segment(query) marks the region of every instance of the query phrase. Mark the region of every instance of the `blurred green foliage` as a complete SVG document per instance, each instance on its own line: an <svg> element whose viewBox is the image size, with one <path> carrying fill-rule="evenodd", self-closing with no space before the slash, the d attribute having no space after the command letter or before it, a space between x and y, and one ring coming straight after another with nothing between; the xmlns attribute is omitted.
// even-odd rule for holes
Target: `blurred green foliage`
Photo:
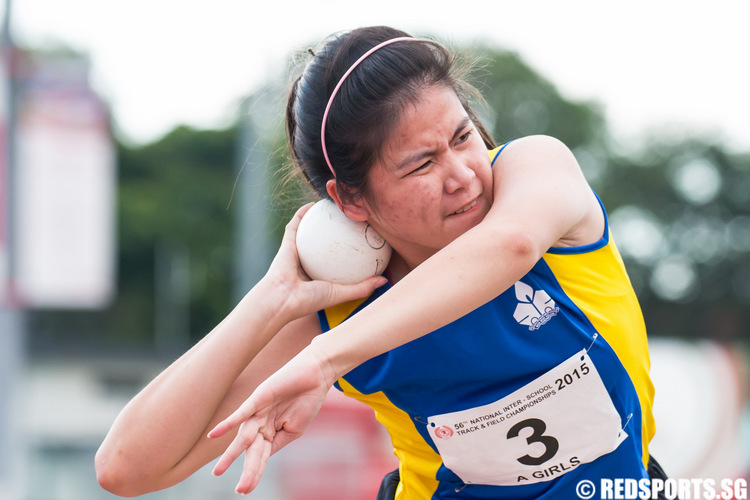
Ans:
<svg viewBox="0 0 750 500"><path fill-rule="evenodd" d="M732 153L720 144L705 137L653 138L638 151L627 154L612 154L607 158L608 166L599 191L609 208L614 234L624 256L651 332L670 336L727 340L750 339L750 182L750 153Z"/></svg>
<svg viewBox="0 0 750 500"><path fill-rule="evenodd" d="M499 144L525 135L544 134L558 138L572 149L585 144L604 141L606 134L604 117L597 104L593 102L574 102L563 97L552 83L545 79L530 67L515 53L501 50L478 47L471 47L465 50L470 54L476 54L478 59L472 82L484 96L488 108L483 119Z"/></svg>
<svg viewBox="0 0 750 500"><path fill-rule="evenodd" d="M614 235L626 261L652 335L732 339L746 338L750 329L750 193L750 155L730 152L721 144L704 137L650 137L642 144L623 145L610 135L598 103L569 101L514 53L477 46L468 50L481 56L473 82L487 99L478 111L499 143L528 134L547 134L559 138L574 151L586 175L608 210ZM275 246L292 211L311 196L297 184L290 183L282 121L284 90L272 91L273 106L249 106L245 122L217 132L179 127L155 143L139 147L119 146L118 226L119 230L119 293L111 309L90 313L36 311L34 321L36 339L51 341L59 330L89 341L95 337L114 346L136 345L153 349L159 296L156 291L158 255L187 257L187 281L181 281L188 303L180 310L187 318L181 325L190 331L182 343L194 342L220 321L233 305L235 234L237 211L230 202L236 181L244 182L238 166L244 164L247 149L261 143L268 152L267 180L273 193L269 216ZM259 136L255 145L242 144L242 128L255 128ZM248 99L267 99L274 84Z"/></svg>
<svg viewBox="0 0 750 500"><path fill-rule="evenodd" d="M184 250L189 257L189 322L191 330L206 332L226 313L231 296L234 212L229 209L235 173L234 145L237 131L233 128L220 131L200 131L181 126L153 144L138 148L119 147L119 256L120 296L113 312L116 316L113 327L116 335L142 335L153 330L154 314L155 252L162 251L167 253Z"/></svg>

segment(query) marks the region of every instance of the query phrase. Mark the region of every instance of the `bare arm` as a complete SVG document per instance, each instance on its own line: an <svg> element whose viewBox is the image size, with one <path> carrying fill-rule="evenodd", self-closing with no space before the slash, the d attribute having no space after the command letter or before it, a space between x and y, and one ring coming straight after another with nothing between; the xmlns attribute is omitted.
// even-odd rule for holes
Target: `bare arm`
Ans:
<svg viewBox="0 0 750 500"><path fill-rule="evenodd" d="M281 247L267 275L252 289L223 321L191 349L161 373L122 410L95 456L98 481L106 489L121 496L133 496L168 487L184 479L221 453L232 439L210 440L205 437L209 429L228 415L266 378L304 348L321 331L314 311L322 307L368 295L382 280L374 279L349 287L309 281L298 268L296 250L293 244L297 226L306 209L302 208L288 226Z"/></svg>
<svg viewBox="0 0 750 500"><path fill-rule="evenodd" d="M264 314L249 323L257 328L252 336L245 334L250 325L243 325L243 315L236 311L198 344L165 370L134 398L119 415L97 453L96 465L99 482L106 489L121 496L133 496L165 488L183 480L218 455L230 441L216 442L204 438L209 428L227 415L252 393L259 383L308 345L316 333L316 325L311 323L309 316L286 325L261 352L263 341L276 334L278 320ZM269 319L265 326L260 325L261 317Z"/></svg>

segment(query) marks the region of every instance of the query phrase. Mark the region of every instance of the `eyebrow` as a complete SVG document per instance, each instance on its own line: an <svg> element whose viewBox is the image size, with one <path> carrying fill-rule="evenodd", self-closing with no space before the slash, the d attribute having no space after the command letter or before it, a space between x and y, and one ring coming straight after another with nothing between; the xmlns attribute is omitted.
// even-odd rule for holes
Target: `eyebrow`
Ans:
<svg viewBox="0 0 750 500"><path fill-rule="evenodd" d="M409 165L420 161L425 158L434 154L434 150L430 149L431 150L420 150L408 155L396 165L395 171L402 169ZM460 136L463 130L472 122L468 116L464 116L456 128L450 141L452 143L456 138Z"/></svg>

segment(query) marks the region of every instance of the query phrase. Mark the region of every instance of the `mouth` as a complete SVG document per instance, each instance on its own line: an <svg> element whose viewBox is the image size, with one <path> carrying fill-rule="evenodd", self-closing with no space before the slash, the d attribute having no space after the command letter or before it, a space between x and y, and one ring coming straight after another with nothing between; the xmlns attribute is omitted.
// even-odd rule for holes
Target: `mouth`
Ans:
<svg viewBox="0 0 750 500"><path fill-rule="evenodd" d="M470 210L475 207L478 203L479 198L476 198L470 203L462 207L451 214L452 215L456 215L464 213Z"/></svg>

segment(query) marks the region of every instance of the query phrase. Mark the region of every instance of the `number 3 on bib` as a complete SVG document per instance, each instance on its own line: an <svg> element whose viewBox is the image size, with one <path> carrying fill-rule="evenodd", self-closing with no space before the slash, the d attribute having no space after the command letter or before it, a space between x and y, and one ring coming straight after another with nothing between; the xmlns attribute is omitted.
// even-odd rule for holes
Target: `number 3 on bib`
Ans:
<svg viewBox="0 0 750 500"><path fill-rule="evenodd" d="M559 443L554 437L542 434L546 431L546 424L541 420L537 418L530 418L517 423L507 432L507 438L511 438L518 437L521 430L527 427L533 428L533 433L525 439L529 445L536 443L541 443L545 448L544 453L538 457L533 457L528 454L518 458L517 461L524 465L533 466L541 465L554 457L559 449Z"/></svg>
<svg viewBox="0 0 750 500"><path fill-rule="evenodd" d="M429 417L427 427L446 467L453 471L464 483L509 486L522 482L526 484L549 481L616 449L628 435L621 429L621 419L593 363L585 351L581 351L530 383L498 401L479 407Z"/></svg>

